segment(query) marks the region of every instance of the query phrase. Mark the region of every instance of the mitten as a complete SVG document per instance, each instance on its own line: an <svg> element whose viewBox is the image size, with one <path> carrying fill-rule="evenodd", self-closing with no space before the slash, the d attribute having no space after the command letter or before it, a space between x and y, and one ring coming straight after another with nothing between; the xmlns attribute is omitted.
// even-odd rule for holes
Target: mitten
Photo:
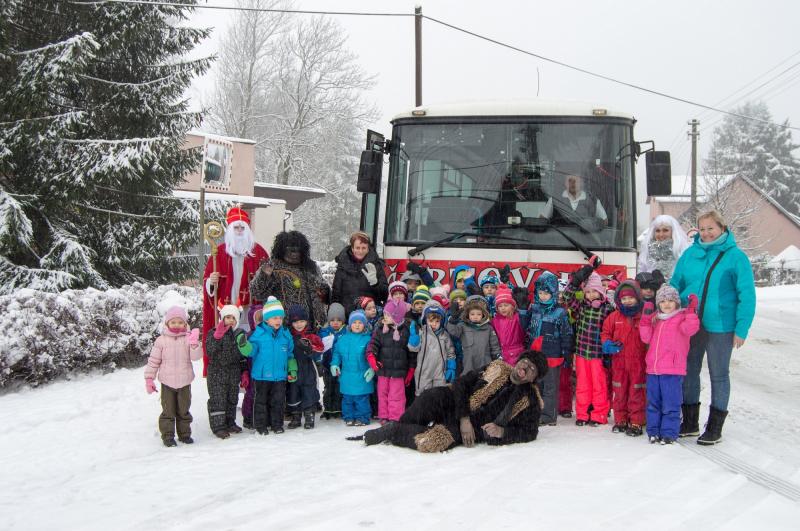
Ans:
<svg viewBox="0 0 800 531"><path fill-rule="evenodd" d="M244 389L248 389L250 385L250 376L248 371L244 371L241 375L240 382L240 387Z"/></svg>
<svg viewBox="0 0 800 531"><path fill-rule="evenodd" d="M613 341L609 339L603 342L602 346L602 350L603 354L612 355L619 353L622 349L622 344L618 341Z"/></svg>
<svg viewBox="0 0 800 531"><path fill-rule="evenodd" d="M340 376L341 372L341 368L335 365L332 365L330 369L331 373L333 377L337 377Z"/></svg>
<svg viewBox="0 0 800 531"><path fill-rule="evenodd" d="M364 376L365 381L368 382L372 381L375 375L375 371L371 368L365 371Z"/></svg>
<svg viewBox="0 0 800 531"><path fill-rule="evenodd" d="M288 382L292 383L297 381L297 377L298 367L297 362L295 358L290 358L288 362L288 376L287 378Z"/></svg>
<svg viewBox="0 0 800 531"><path fill-rule="evenodd" d="M697 313L697 309L699 302L697 295L693 294L690 294L688 298L688 303L687 310L693 313Z"/></svg>
<svg viewBox="0 0 800 531"><path fill-rule="evenodd" d="M506 264L499 272L499 277L502 283L507 284L509 283L510 277L511 269L510 265Z"/></svg>
<svg viewBox="0 0 800 531"><path fill-rule="evenodd" d="M594 269L596 269L602 264L601 260L599 256L592 253L588 260L589 265Z"/></svg>
<svg viewBox="0 0 800 531"><path fill-rule="evenodd" d="M406 268L407 270L413 272L411 273L417 274L421 276L422 274L426 269L425 267L421 265L414 262L408 262Z"/></svg>
<svg viewBox="0 0 800 531"><path fill-rule="evenodd" d="M197 328L193 328L190 332L188 336L188 343L191 348L196 348L200 345L199 340L200 330Z"/></svg>
<svg viewBox="0 0 800 531"><path fill-rule="evenodd" d="M649 301L644 303L643 308L643 314L646 315L652 315L655 311L655 305L651 302Z"/></svg>
<svg viewBox="0 0 800 531"><path fill-rule="evenodd" d="M412 320L409 327L410 333L408 345L412 347L417 347L420 343L420 338L417 329L417 324Z"/></svg>
<svg viewBox="0 0 800 531"><path fill-rule="evenodd" d="M409 368L404 380L404 382L405 386L409 386L414 377L415 369L416 368L412 367L410 368Z"/></svg>
<svg viewBox="0 0 800 531"><path fill-rule="evenodd" d="M512 291L512 296L517 306L517 308L523 311L527 310L529 306L529 296L527 288L521 287L515 287Z"/></svg>
<svg viewBox="0 0 800 531"><path fill-rule="evenodd" d="M377 276L377 271L375 265L372 263L367 263L362 271L362 272L367 279L370 286L374 286L378 283Z"/></svg>
<svg viewBox="0 0 800 531"><path fill-rule="evenodd" d="M380 367L381 369L382 365L379 361L377 361L374 355L372 354L368 354L367 357L367 361L373 371L378 372L378 371Z"/></svg>
<svg viewBox="0 0 800 531"><path fill-rule="evenodd" d="M455 380L456 374L456 359L448 359L446 364L445 377L446 382L451 382Z"/></svg>
<svg viewBox="0 0 800 531"><path fill-rule="evenodd" d="M146 378L145 381L145 388L147 393L150 394L157 392L157 390L153 379L151 378Z"/></svg>
<svg viewBox="0 0 800 531"><path fill-rule="evenodd" d="M222 339L224 335L229 327L223 323L225 321L220 320L215 327L213 337L218 340Z"/></svg>
<svg viewBox="0 0 800 531"><path fill-rule="evenodd" d="M585 265L573 273L570 283L573 287L577 287L584 283L589 277L594 270L594 268L590 265Z"/></svg>
<svg viewBox="0 0 800 531"><path fill-rule="evenodd" d="M235 332L234 339L237 347L240 353L244 356L249 357L251 354L253 349L252 344L248 341L246 333L243 330L239 329Z"/></svg>

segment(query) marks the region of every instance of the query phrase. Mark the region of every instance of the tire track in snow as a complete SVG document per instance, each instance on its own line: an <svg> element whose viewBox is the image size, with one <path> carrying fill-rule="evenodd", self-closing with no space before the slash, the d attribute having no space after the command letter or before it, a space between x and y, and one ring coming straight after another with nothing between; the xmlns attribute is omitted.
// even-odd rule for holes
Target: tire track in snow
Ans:
<svg viewBox="0 0 800 531"><path fill-rule="evenodd" d="M704 447L697 445L695 439L679 439L679 444L689 450L708 459L733 473L743 475L750 481L766 488L794 502L800 501L800 486L780 478L761 469L747 464L721 451L712 445Z"/></svg>

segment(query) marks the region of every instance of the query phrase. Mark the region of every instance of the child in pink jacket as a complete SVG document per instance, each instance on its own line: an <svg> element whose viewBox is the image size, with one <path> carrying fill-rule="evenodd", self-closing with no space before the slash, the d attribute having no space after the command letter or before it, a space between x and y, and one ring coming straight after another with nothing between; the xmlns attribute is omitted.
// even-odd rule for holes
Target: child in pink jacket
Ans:
<svg viewBox="0 0 800 531"><path fill-rule="evenodd" d="M162 412L159 418L159 428L164 446L176 447L175 437L176 427L179 440L185 444L192 444L191 427L192 417L189 411L191 400L191 383L194 378L192 362L202 358L203 352L200 346L198 329L189 330L187 311L179 306L173 306L166 312L162 333L155 341L145 368L146 391L150 394L157 392L154 381L157 377L161 384L161 398Z"/></svg>
<svg viewBox="0 0 800 531"><path fill-rule="evenodd" d="M502 285L497 288L494 300L495 308L495 313L492 319L491 324L495 331L500 343L502 359L510 365L515 365L520 356L526 349L526 326L521 321L519 312L511 290L506 285Z"/></svg>
<svg viewBox="0 0 800 531"><path fill-rule="evenodd" d="M680 298L677 290L667 283L660 287L655 297L658 313L651 301L645 304L639 330L642 341L650 344L645 358L647 377L647 408L646 412L647 428L650 443L672 444L678 438L681 408L683 397L683 380L686 373L687 360L691 337L699 330L700 323L695 311L697 304L697 296L690 295L688 308L680 309Z"/></svg>

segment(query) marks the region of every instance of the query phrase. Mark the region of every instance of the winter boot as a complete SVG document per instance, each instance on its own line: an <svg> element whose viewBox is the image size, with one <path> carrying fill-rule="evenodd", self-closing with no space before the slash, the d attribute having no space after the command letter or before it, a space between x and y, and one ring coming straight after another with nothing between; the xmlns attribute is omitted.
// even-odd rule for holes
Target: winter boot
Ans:
<svg viewBox="0 0 800 531"><path fill-rule="evenodd" d="M254 429L253 422L251 417L244 417L243 420L243 427L250 430Z"/></svg>
<svg viewBox="0 0 800 531"><path fill-rule="evenodd" d="M627 429L625 433L629 436L634 436L632 437L640 436L644 433L641 426L636 424L630 424Z"/></svg>
<svg viewBox="0 0 800 531"><path fill-rule="evenodd" d="M179 437L179 441L184 444L192 444L195 442L194 441L191 436L186 436L182 437Z"/></svg>
<svg viewBox="0 0 800 531"><path fill-rule="evenodd" d="M682 420L679 431L679 437L697 436L700 434L699 425L699 413L700 403L695 404L682 404Z"/></svg>
<svg viewBox="0 0 800 531"><path fill-rule="evenodd" d="M288 425L288 429L295 429L301 426L301 413L302 412L298 411L292 413L291 419Z"/></svg>
<svg viewBox="0 0 800 531"><path fill-rule="evenodd" d="M237 434L243 432L242 428L234 423L235 424L233 424L227 428L227 431L232 434Z"/></svg>
<svg viewBox="0 0 800 531"><path fill-rule="evenodd" d="M315 411L312 409L304 411L305 422L304 425L304 429L313 429L315 426Z"/></svg>
<svg viewBox="0 0 800 531"><path fill-rule="evenodd" d="M587 423L587 421L585 420L577 419L575 422L576 426L585 426Z"/></svg>
<svg viewBox="0 0 800 531"><path fill-rule="evenodd" d="M728 412L726 411L719 410L711 406L710 408L708 420L703 434L698 438L697 443L701 445L713 445L722 441L721 431Z"/></svg>
<svg viewBox="0 0 800 531"><path fill-rule="evenodd" d="M622 423L618 424L615 424L612 428L612 433L624 433L627 431L628 427L627 423Z"/></svg>
<svg viewBox="0 0 800 531"><path fill-rule="evenodd" d="M164 446L169 447L176 447L177 445L175 439L170 437L171 438L167 438L163 439L163 442Z"/></svg>
<svg viewBox="0 0 800 531"><path fill-rule="evenodd" d="M226 439L230 437L230 433L226 430L219 430L215 432L214 433L215 436L221 439Z"/></svg>

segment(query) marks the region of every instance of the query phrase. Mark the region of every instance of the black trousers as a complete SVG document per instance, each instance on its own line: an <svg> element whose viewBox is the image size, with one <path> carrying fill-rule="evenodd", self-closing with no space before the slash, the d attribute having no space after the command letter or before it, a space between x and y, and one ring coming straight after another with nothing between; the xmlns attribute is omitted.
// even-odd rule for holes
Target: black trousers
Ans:
<svg viewBox="0 0 800 531"><path fill-rule="evenodd" d="M275 429L283 426L284 409L286 394L286 381L269 381L255 380L250 384L255 386L253 416L253 421L254 427L258 430L263 430L269 427Z"/></svg>
<svg viewBox="0 0 800 531"><path fill-rule="evenodd" d="M212 432L223 430L235 424L239 392L239 385L241 377L241 369L238 363L227 367L217 367L210 365L208 370L207 383L209 398L207 403L209 418L209 424Z"/></svg>
<svg viewBox="0 0 800 531"><path fill-rule="evenodd" d="M339 387L339 379L332 376L329 368L325 368L323 374L324 389L323 394L323 405L324 413L331 415L341 415L341 405L342 399Z"/></svg>

